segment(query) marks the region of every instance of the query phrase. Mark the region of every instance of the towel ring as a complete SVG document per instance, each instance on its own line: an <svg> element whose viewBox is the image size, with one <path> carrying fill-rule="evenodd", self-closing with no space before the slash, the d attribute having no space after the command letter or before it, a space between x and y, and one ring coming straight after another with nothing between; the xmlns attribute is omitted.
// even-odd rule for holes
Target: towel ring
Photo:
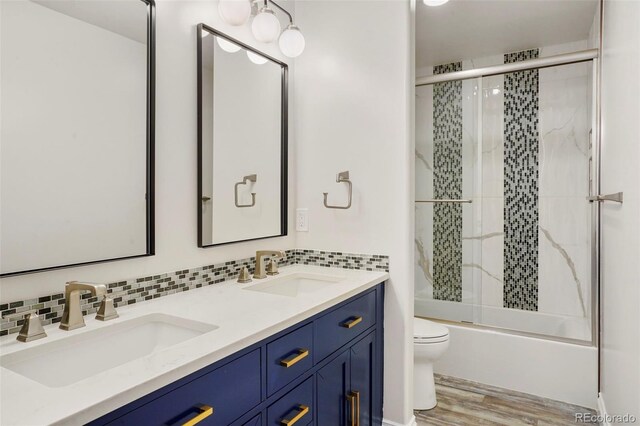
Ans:
<svg viewBox="0 0 640 426"><path fill-rule="evenodd" d="M254 207L256 198L256 193L254 192L251 193L252 197L252 201L251 204L239 204L238 190L238 186L247 184L250 182L255 183L257 180L257 174L251 174L253 175L244 176L242 181L236 183L234 187L235 206L238 208Z"/></svg>
<svg viewBox="0 0 640 426"><path fill-rule="evenodd" d="M352 183L349 177L349 171L343 171L338 174L336 178L336 183L346 183L348 186L348 192L349 192L347 205L345 206L330 205L327 203L328 193L326 192L323 193L324 197L324 207L331 209L350 209L352 202Z"/></svg>

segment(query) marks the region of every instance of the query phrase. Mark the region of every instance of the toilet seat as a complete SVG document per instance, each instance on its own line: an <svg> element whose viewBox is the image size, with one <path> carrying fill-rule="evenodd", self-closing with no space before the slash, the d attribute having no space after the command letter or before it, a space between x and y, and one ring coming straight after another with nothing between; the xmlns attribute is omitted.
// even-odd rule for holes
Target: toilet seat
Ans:
<svg viewBox="0 0 640 426"><path fill-rule="evenodd" d="M429 344L449 341L449 331L447 327L429 320L414 317L414 344Z"/></svg>

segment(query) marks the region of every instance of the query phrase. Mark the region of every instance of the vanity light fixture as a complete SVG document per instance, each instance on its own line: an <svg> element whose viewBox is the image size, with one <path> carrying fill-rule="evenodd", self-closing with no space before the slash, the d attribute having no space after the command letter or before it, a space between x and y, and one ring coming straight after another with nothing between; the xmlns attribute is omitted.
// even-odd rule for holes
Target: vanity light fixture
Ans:
<svg viewBox="0 0 640 426"><path fill-rule="evenodd" d="M286 56L292 58L300 56L304 50L305 46L305 39L299 28L294 24L292 16L287 10L280 6L272 0L267 0L288 16L289 20L289 24L282 33L279 38L279 46L282 53Z"/></svg>
<svg viewBox="0 0 640 426"><path fill-rule="evenodd" d="M448 2L450 0L423 0L423 3L428 6L440 6Z"/></svg>
<svg viewBox="0 0 640 426"><path fill-rule="evenodd" d="M271 43L277 39L281 30L281 25L273 10L268 7L268 1L264 0L264 6L260 7L258 14L253 19L251 26L252 32L257 41L265 43Z"/></svg>
<svg viewBox="0 0 640 426"><path fill-rule="evenodd" d="M279 37L279 46L282 53L286 56L292 58L298 57L304 51L305 45L305 40L303 35L300 31L298 27L291 22Z"/></svg>
<svg viewBox="0 0 640 426"><path fill-rule="evenodd" d="M218 9L221 18L230 25L237 26L244 25L248 20L251 14L251 3L247 0L219 0Z"/></svg>
<svg viewBox="0 0 640 426"><path fill-rule="evenodd" d="M255 4L258 10L251 23L251 30L256 40L263 43L269 43L273 42L277 39L281 51L286 57L293 58L300 56L305 48L305 39L299 28L294 24L292 16L288 11L279 5L273 0L219 0L219 14L224 21L232 25L241 25L245 23L251 13L252 5ZM269 8L269 3L287 15L289 23L281 33L281 25L273 9ZM223 47L218 37L218 43L223 50L230 52L234 52L238 50L228 50ZM425 2L441 2L443 3L449 0L424 0ZM254 61L251 57L253 63L264 63Z"/></svg>

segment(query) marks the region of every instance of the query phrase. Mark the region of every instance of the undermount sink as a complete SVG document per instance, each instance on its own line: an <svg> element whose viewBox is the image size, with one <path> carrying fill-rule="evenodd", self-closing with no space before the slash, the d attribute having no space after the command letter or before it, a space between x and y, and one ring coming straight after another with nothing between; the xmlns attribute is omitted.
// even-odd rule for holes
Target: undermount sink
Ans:
<svg viewBox="0 0 640 426"><path fill-rule="evenodd" d="M255 284L245 288L247 290L285 296L294 297L315 292L325 288L329 285L336 284L345 278L338 276L321 274L307 273L293 273L291 274L276 278L266 282Z"/></svg>
<svg viewBox="0 0 640 426"><path fill-rule="evenodd" d="M164 314L151 314L118 323L94 330L12 353L0 357L0 366L49 387L64 387L107 370L146 356L216 329L218 326L199 322Z"/></svg>

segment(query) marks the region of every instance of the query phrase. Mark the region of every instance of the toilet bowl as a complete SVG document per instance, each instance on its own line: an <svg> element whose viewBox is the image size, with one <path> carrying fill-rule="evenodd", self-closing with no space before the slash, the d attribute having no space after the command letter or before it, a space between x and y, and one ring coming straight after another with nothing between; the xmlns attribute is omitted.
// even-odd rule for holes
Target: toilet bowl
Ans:
<svg viewBox="0 0 640 426"><path fill-rule="evenodd" d="M414 318L414 409L419 410L426 410L434 408L437 404L433 371L433 363L442 356L449 346L449 331L447 327L435 322L419 318Z"/></svg>

